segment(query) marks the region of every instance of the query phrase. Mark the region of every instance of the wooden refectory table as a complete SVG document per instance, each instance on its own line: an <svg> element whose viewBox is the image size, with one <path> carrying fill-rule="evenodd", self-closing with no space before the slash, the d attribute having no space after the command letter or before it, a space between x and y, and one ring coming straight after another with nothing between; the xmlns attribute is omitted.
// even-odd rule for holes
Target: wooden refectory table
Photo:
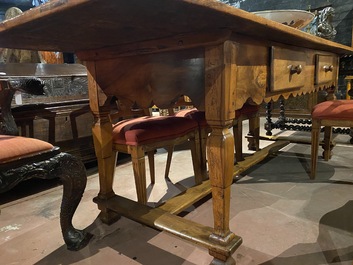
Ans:
<svg viewBox="0 0 353 265"><path fill-rule="evenodd" d="M95 119L93 134L99 168L100 190L96 200L101 211L100 218L108 223L121 214L140 222L169 232L207 248L213 257L213 264L235 264L232 254L241 243L241 239L232 232L229 227L230 189L233 179L234 140L229 128L235 116L235 110L239 109L247 102L255 104L308 93L337 85L339 55L353 54L353 48L322 39L213 0L113 0L109 1L95 0L53 0L0 24L0 47L49 51L75 52L79 59L85 62L88 72L90 106ZM188 95L199 109L204 109L212 131L208 137L207 150L210 181L185 194L189 199L176 198L162 206L154 209L115 195L112 186L114 172L111 134L112 128L108 118L110 101L113 96L130 100L140 107L148 107L154 104L165 108L181 95ZM182 218L175 215L206 192L212 191L214 224L212 228Z"/></svg>

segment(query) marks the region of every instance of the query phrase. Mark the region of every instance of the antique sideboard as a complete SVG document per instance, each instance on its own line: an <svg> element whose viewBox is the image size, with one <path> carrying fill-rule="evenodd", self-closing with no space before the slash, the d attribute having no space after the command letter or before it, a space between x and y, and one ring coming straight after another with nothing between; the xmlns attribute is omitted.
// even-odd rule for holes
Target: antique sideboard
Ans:
<svg viewBox="0 0 353 265"><path fill-rule="evenodd" d="M229 128L235 116L235 110L239 109L246 103L257 104L309 93L336 86L337 81L339 57L344 54L353 54L353 48L322 39L213 0L158 0L152 1L140 0L122 1L79 0L71 1L53 0L43 5L30 10L18 17L0 24L0 46L14 48L74 52L87 66L90 107L94 116L93 135L99 168L100 188L98 195L94 200L101 211L100 217L105 223L114 222L121 214L149 226L166 231L206 248L214 258L212 264L235 264L232 255L242 242L241 238L233 233L229 223L231 186L234 172L240 172L246 168L233 164L234 150L234 140ZM207 147L209 180L168 201L160 207L152 208L116 195L112 187L115 169L110 163L113 159L111 132L112 128L108 118L111 97L130 99L136 106L149 107L155 104L161 107L168 107L172 101L181 95L188 95L199 109L206 110L206 118L212 130L208 138ZM209 227L176 215L209 192L212 193L214 225ZM247 167L260 160L252 158Z"/></svg>

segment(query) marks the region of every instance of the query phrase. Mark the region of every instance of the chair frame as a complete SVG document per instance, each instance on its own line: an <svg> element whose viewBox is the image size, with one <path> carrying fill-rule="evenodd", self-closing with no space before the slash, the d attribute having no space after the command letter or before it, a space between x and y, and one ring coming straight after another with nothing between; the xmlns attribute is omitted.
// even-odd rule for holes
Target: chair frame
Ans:
<svg viewBox="0 0 353 265"><path fill-rule="evenodd" d="M150 143L138 145L129 145L113 143L112 145L114 161L116 161L118 152L126 153L131 155L131 157L138 203L147 204L146 177L146 167L145 156L146 152L149 162L151 184L155 184L155 166L154 159L155 151L160 148L165 148L168 153L165 172L165 177L167 180L171 164L172 154L174 147L183 143L189 141L195 178L195 184L198 185L202 183L202 181L206 179L202 163L204 162L201 157L200 138L199 128L194 128L196 129L184 135L167 140L157 141ZM143 115L145 116L150 114L150 110L136 109L130 109L130 104L117 100L116 102L117 112L110 114L110 121L113 125L115 120L122 117L125 118L129 116L135 117ZM106 171L110 168L107 164Z"/></svg>
<svg viewBox="0 0 353 265"><path fill-rule="evenodd" d="M332 127L353 127L353 121L351 120L324 119L316 119L312 118L311 145L311 166L310 179L315 179L316 177L317 170L318 152L320 139L320 135L321 127L324 126L324 130L323 149L324 149L323 156L324 160L327 161L331 158L332 154Z"/></svg>
<svg viewBox="0 0 353 265"><path fill-rule="evenodd" d="M259 112L256 113L246 114L242 114L234 120L233 125L234 144L235 150L235 158L237 162L245 160L244 159L242 146L243 136L243 128L242 124L244 120L249 120L249 124L248 141L248 150L258 151L260 150L259 146L260 130L260 119Z"/></svg>
<svg viewBox="0 0 353 265"><path fill-rule="evenodd" d="M146 174L145 153L147 153L149 163L151 182L153 185L155 182L155 165L154 160L155 150L161 148L166 148L167 150L173 149L174 146L181 144L189 140L190 142L190 149L191 151L195 177L195 184L197 185L202 183L203 179L201 172L201 162L200 158L201 156L199 148L200 144L198 129L188 133L180 137L175 138L171 140L152 142L154 143L140 145L136 146L131 145L113 144L113 152L122 152L127 153L131 155L132 164L134 175L135 182L138 202L145 204L147 203L146 182ZM169 172L171 161L171 157L169 158L170 151L168 151L168 155L166 168L166 172Z"/></svg>

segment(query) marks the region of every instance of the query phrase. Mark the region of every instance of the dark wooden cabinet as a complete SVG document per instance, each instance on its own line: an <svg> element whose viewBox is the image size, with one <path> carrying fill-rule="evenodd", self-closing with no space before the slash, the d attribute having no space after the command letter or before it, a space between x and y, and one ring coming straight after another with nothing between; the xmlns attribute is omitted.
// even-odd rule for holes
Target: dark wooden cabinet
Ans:
<svg viewBox="0 0 353 265"><path fill-rule="evenodd" d="M45 95L38 96L17 92L12 101L12 112L19 130L19 135L31 137L47 141L56 146L59 146L63 152L69 153L78 157L85 163L96 161L94 150L91 128L93 121L93 117L89 108L87 80L86 68L82 65L78 64L0 64L0 72L4 72L11 82L17 83L15 80L26 77L36 77L41 79L45 85L44 87Z"/></svg>

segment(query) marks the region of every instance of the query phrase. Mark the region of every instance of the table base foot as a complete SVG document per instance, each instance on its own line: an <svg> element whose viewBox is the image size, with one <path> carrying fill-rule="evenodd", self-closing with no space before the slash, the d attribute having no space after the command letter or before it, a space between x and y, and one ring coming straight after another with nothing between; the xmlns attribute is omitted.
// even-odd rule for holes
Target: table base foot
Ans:
<svg viewBox="0 0 353 265"><path fill-rule="evenodd" d="M107 200L103 200L96 198L95 201L98 205L100 209L108 209L137 222L159 230L168 232L183 239L187 240L200 246L209 249L210 255L219 260L227 261L235 251L242 244L242 239L232 233L232 236L225 242L220 243L219 241L212 240L210 236L213 234L213 228L192 221L178 216L159 208L153 208L117 195ZM233 264L231 263L222 263L225 264Z"/></svg>
<svg viewBox="0 0 353 265"><path fill-rule="evenodd" d="M94 202L98 204L99 211L100 209L101 211L98 216L98 217L104 224L109 225L110 225L118 221L121 217L121 215L109 209L98 203L100 201L102 201L103 200L98 197L100 196L98 196L93 199L93 203Z"/></svg>
<svg viewBox="0 0 353 265"><path fill-rule="evenodd" d="M232 256L231 256L225 261L224 261L214 258L210 264L211 265L235 265L236 263L236 262Z"/></svg>
<svg viewBox="0 0 353 265"><path fill-rule="evenodd" d="M86 246L89 242L93 235L89 233L82 230L73 229L67 233L64 238L68 250L72 251L76 251L80 250Z"/></svg>

